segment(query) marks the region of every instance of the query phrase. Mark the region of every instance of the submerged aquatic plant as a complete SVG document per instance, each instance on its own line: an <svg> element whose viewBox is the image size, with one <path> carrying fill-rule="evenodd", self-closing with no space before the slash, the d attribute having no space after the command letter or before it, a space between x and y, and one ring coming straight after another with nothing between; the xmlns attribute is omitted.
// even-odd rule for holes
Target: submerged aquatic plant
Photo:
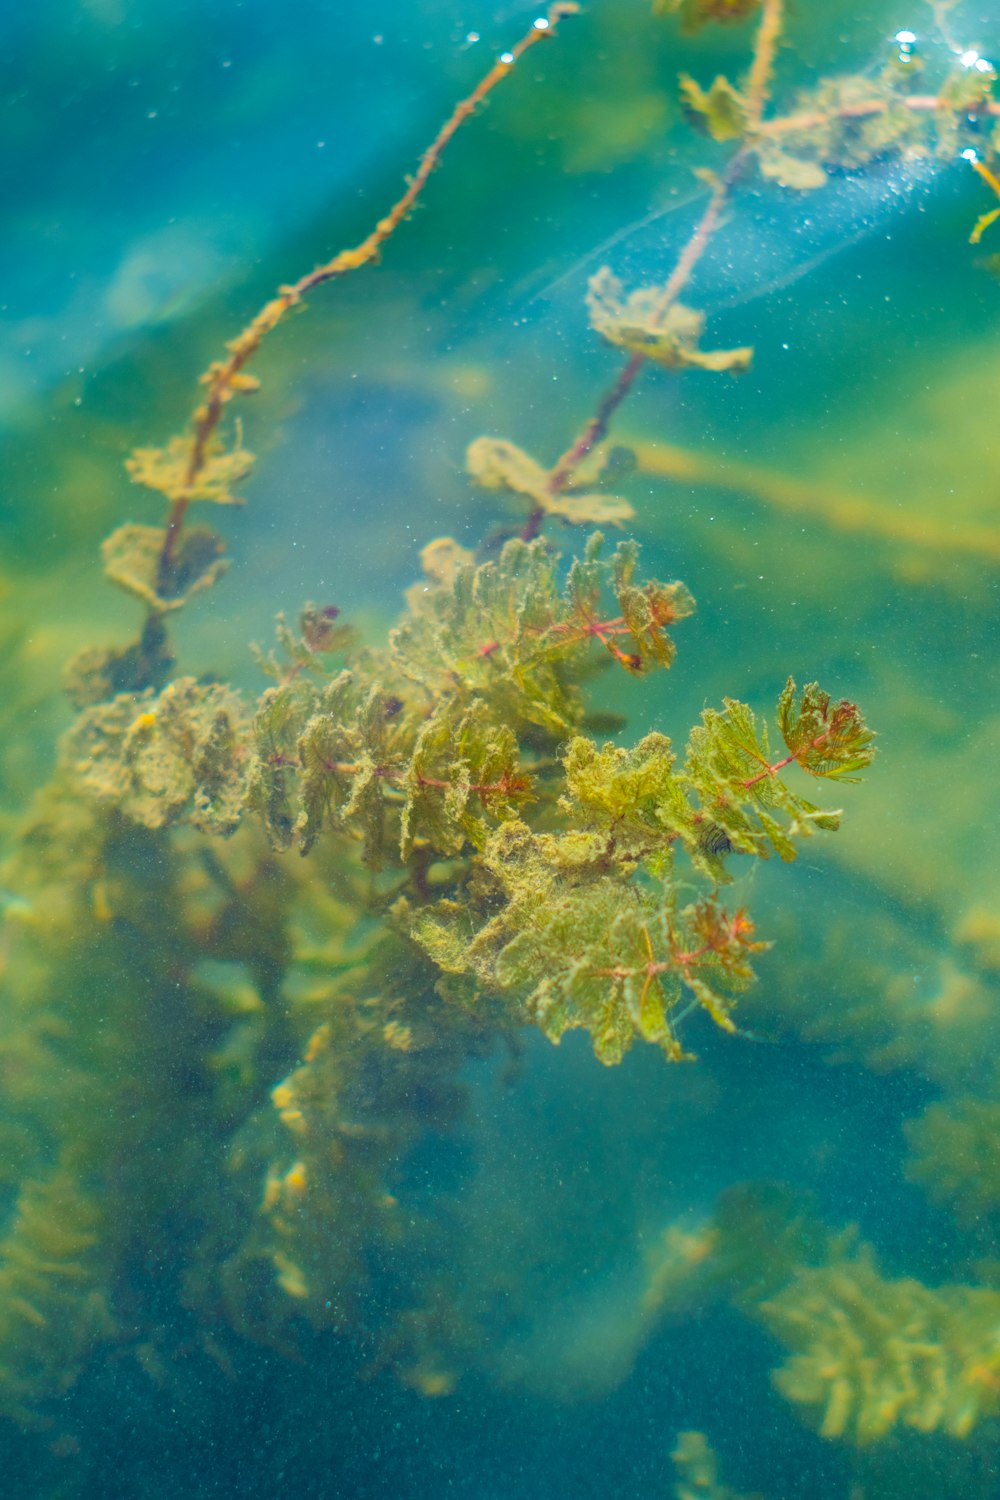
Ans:
<svg viewBox="0 0 1000 1500"><path fill-rule="evenodd" d="M879 1275L870 1252L863 1248L854 1258L800 1271L789 1286L759 1309L767 1324L794 1352L774 1376L782 1393L814 1414L823 1437L846 1438L863 1446L883 1438L898 1424L925 1432L942 1431L960 1439L1000 1408L1000 1292L984 1286L947 1286L933 1290L912 1279L890 1281Z"/></svg>
<svg viewBox="0 0 1000 1500"><path fill-rule="evenodd" d="M395 864L400 878L392 920L442 970L441 986L470 1006L486 997L506 1003L511 1021L533 1019L554 1042L570 1027L586 1028L602 1061L617 1062L636 1035L683 1056L671 1018L692 997L722 1028L733 1031L732 998L753 979L749 956L761 948L746 912L725 910L715 890L683 906L673 862L681 849L714 887L727 878L725 858L734 853L794 858L794 840L839 822L786 785L779 774L793 764L815 777L844 780L871 762L873 738L856 707L809 685L799 697L790 679L776 711L786 753L774 757L749 708L732 700L704 714L678 769L669 739L651 735L630 753L583 736L588 714L582 683L594 647L632 675L671 665L674 649L668 630L694 607L683 585L638 579L638 548L625 542L607 559L598 532L561 580L558 558L537 535L548 516L580 524L627 519L629 503L588 490L603 477L602 457L581 473L595 433L548 472L509 442L481 437L468 451L469 474L481 486L524 495L532 506L522 539L479 566L447 540L433 545L427 582L381 653L351 650L341 631L311 608L297 638L282 626L284 660L270 663L275 682L251 712L225 688L182 679L157 692L158 684L88 707L65 743L65 772L84 792L149 829L189 821L202 831L231 835L247 812L258 815L274 848L308 851L327 833L350 840L373 871ZM244 367L287 310L318 285L364 266L401 223L457 126L516 60L574 7L556 5L456 110L426 153L406 193L364 242L279 292L204 376L209 398L194 411L191 434L129 459L133 479L167 496L165 527L124 526L104 546L109 579L141 598L156 621L219 577L221 544L205 529L184 530L188 506L199 498L226 504L252 461L240 444L222 445L219 423L230 400L257 388ZM590 302L595 326L614 344L674 369L745 370L751 350L702 353L696 346L702 320L674 300L693 263L689 245L664 293L638 292L624 302L609 271L593 278ZM767 96L782 7L767 0L752 64L746 129L757 129ZM79 700L116 673L114 665L89 659Z"/></svg>
<svg viewBox="0 0 1000 1500"><path fill-rule="evenodd" d="M466 454L472 483L522 508L520 534L478 559L447 537L430 544L400 620L382 644L364 643L332 607L308 606L260 664L269 682L255 702L221 682L174 675L171 617L222 578L225 545L212 529L188 524L192 503L231 504L252 463L228 408L257 387L246 366L287 313L320 285L368 265L404 220L457 126L575 6L556 4L458 107L423 157L409 189L363 242L279 291L210 368L188 432L131 456L132 479L166 499L163 524L121 526L104 545L105 573L146 611L135 642L76 658L69 676L79 715L64 741L58 773L33 810L7 880L26 900L17 931L20 993L2 1042L11 1108L27 1121L19 1198L0 1243L0 1297L9 1288L9 1317L0 1316L0 1402L17 1417L62 1388L101 1338L155 1344L159 1328L116 1320L115 1285L124 1267L150 1270L156 1237L169 1225L179 1266L170 1290L206 1350L229 1330L291 1352L306 1330L348 1332L361 1359L429 1395L446 1393L475 1361L490 1314L456 1288L448 1216L406 1188L405 1164L424 1135L453 1127L466 1105L462 1066L532 1024L553 1042L580 1028L607 1065L644 1040L675 1062L687 1056L685 1019L698 1011L732 1034L762 941L747 910L724 899L734 860L794 857L801 839L837 828L840 814L803 796L808 780L848 784L872 762L873 740L859 709L815 684L784 686L771 725L734 698L704 712L682 752L661 732L629 745L612 740L595 685L602 667L644 684L674 660L674 631L694 606L683 584L644 576L636 543L592 534L566 566L544 533L555 525L620 526L633 517L622 456L605 445L618 410L644 368L739 375L753 351L703 346L704 314L679 300L750 173L795 191L820 190L828 171L859 170L885 154L955 149L967 124L996 115L990 78L916 97L908 72L822 82L783 116L768 114L783 5L684 0L684 26L758 19L746 81L680 82L687 113L728 155L708 176L705 208L664 285L626 289L607 267L590 284L593 329L626 359L616 380L564 453L549 465L504 437L480 436ZM763 1315L796 1352L779 1384L791 1399L817 1411L824 1434L879 1438L897 1422L962 1435L996 1407L996 1354L982 1320L996 1315L992 1290L885 1282L862 1256L848 1264L800 1269ZM708 1450L687 1443L690 1485L719 1487ZM175 1169L166 1183L151 1165L168 1153ZM45 1233L44 1215L62 1216L62 1234Z"/></svg>

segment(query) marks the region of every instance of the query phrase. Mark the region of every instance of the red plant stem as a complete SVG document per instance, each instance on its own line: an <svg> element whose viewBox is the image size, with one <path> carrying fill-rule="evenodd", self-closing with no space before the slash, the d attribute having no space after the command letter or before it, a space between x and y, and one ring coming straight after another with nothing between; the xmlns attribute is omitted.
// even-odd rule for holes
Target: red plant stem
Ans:
<svg viewBox="0 0 1000 1500"><path fill-rule="evenodd" d="M708 202L667 283L651 320L654 324L662 321L682 290L709 244L746 162L748 149L742 148L734 154L712 192ZM560 457L550 474L547 484L550 493L558 494L569 486L582 459L606 437L615 414L630 392L647 361L646 356L635 352L629 358L614 383L602 398L595 412L568 450ZM529 540L537 533L544 511L533 512L523 535Z"/></svg>
<svg viewBox="0 0 1000 1500"><path fill-rule="evenodd" d="M633 968L617 967L605 969L597 969L589 971L596 977L604 977L622 980L629 978L638 973L644 974L648 981L673 968L684 970L713 950L710 944L705 944L701 948L687 952L672 953L668 960L649 960L646 964Z"/></svg>
<svg viewBox="0 0 1000 1500"><path fill-rule="evenodd" d="M652 326L660 326L710 243L745 166L766 104L783 15L783 0L764 0L762 19L757 32L747 89L748 142L735 152L713 188L709 201L665 286L650 320ZM567 489L581 460L606 437L615 414L632 389L647 360L642 353L631 354L612 387L602 397L595 412L567 451L560 457L550 473L546 487L553 496ZM530 516L522 536L529 541L537 534L545 511L536 509Z"/></svg>
<svg viewBox="0 0 1000 1500"><path fill-rule="evenodd" d="M748 138L727 164L689 241L684 248L650 322L658 323L664 318L688 280L714 234L756 142L759 138L826 124L831 118L860 118L885 112L896 102L917 113L953 108L938 95L912 95L893 101L881 99L851 103L831 111L796 114L765 122L762 117L767 100L777 45L780 40L783 0L770 0L764 7L746 92ZM554 495L570 486L576 469L589 452L606 438L617 410L629 394L648 359L639 353L631 355L616 380L601 399L596 411L550 472L547 488ZM521 536L529 541L538 535L545 515L543 508L536 508L530 515ZM982 100L968 112L1000 118L1000 102Z"/></svg>
<svg viewBox="0 0 1000 1500"><path fill-rule="evenodd" d="M887 112L890 106L900 105L914 112L932 112L955 108L938 95L909 95L887 100L883 98L849 103L828 111L806 112L785 116L762 123L759 134L768 136L809 129L828 123L831 118L863 118ZM1000 101L982 100L968 110L967 114L1000 117Z"/></svg>
<svg viewBox="0 0 1000 1500"><path fill-rule="evenodd" d="M741 783L746 790L768 777L775 775L791 763L800 761L800 756L810 751L818 749L830 737L831 729L827 729L813 740L804 749L796 753L792 753L775 763L767 766L759 773Z"/></svg>
<svg viewBox="0 0 1000 1500"><path fill-rule="evenodd" d="M687 979L687 972L693 964L712 953L722 953L723 945L705 941L698 949L688 951L672 950L669 959L656 961L652 956L645 965L634 967L617 967L589 971L596 977L604 977L624 980L640 973L645 975L647 982L672 968L680 969ZM747 927L745 912L741 909L728 918L727 936L729 940L736 939Z"/></svg>
<svg viewBox="0 0 1000 1500"><path fill-rule="evenodd" d="M515 792L527 792L529 788L527 784L529 772L511 775L503 775L499 781L492 783L469 783L469 791L481 797ZM362 767L356 763L323 761L324 769L333 775L356 775L361 773ZM391 783L405 783L408 774L390 766L375 767L374 775ZM278 753L269 757L269 764L276 767L298 771L303 768L300 761ZM449 789L454 783L446 779L430 777L418 772L416 779L419 785L443 789Z"/></svg>
<svg viewBox="0 0 1000 1500"><path fill-rule="evenodd" d="M773 776L797 759L796 755L789 755L780 761L768 766L758 774L742 782L743 787L748 789L768 777ZM819 741L813 743L819 744Z"/></svg>
<svg viewBox="0 0 1000 1500"><path fill-rule="evenodd" d="M265 305L243 332L228 345L229 357L212 365L203 380L208 389L206 398L193 415L194 434L183 481L184 492L172 500L158 566L159 584L167 584L191 497L188 493L207 463L211 439L234 392L234 382L260 346L263 339L307 293L376 259L380 250L414 206L452 137L492 90L510 73L521 57L544 37L552 35L561 19L580 10L574 0L557 0L545 14L510 50L502 54L472 92L458 103L422 156L404 194L357 247L344 250L291 285L279 287L278 295Z"/></svg>

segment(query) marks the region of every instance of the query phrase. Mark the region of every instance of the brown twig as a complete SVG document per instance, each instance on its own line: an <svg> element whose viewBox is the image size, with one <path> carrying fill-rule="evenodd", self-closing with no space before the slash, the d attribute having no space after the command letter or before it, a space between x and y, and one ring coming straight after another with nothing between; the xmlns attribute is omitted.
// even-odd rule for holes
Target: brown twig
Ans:
<svg viewBox="0 0 1000 1500"><path fill-rule="evenodd" d="M376 259L383 245L407 217L453 136L478 106L511 71L524 54L544 37L553 34L560 20L580 9L572 0L558 0L509 51L502 53L473 91L458 103L422 156L404 194L358 246L344 250L292 284L280 287L277 296L270 300L240 334L228 344L228 358L213 363L202 379L207 389L206 398L193 413L193 436L183 481L185 492L190 490L206 465L213 437L227 404L241 387L241 373L266 336L303 297L321 285L360 268ZM190 500L190 494L184 492L171 501L158 568L159 584L167 585ZM242 389L251 388L245 376Z"/></svg>

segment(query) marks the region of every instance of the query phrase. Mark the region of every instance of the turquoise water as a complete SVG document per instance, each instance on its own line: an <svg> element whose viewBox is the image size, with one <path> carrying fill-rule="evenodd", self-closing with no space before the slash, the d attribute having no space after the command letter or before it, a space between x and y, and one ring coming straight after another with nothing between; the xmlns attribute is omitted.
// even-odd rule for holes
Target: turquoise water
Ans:
<svg viewBox="0 0 1000 1500"><path fill-rule="evenodd" d="M584 1032L553 1046L523 1012L436 996L411 946L385 938L393 899L430 900L409 864L367 875L351 838L270 855L251 817L231 841L154 825L83 794L56 750L75 713L60 691L63 662L81 648L129 641L142 611L101 579L100 541L118 525L161 523L160 497L129 485L123 458L184 428L203 370L278 286L368 234L452 106L533 23L520 5L210 5L51 1L1 20L5 151L0 427L9 478L2 491L0 829L5 857L0 1006L0 1471L12 1492L48 1497L259 1496L691 1497L991 1497L1000 1490L1000 1168L996 1158L1000 897L996 845L998 501L996 491L1000 290L987 265L1000 225L968 238L997 197L961 152L990 157L996 110L970 106L945 133L885 148L807 193L746 173L681 299L707 314L704 349L754 348L747 374L646 369L611 430L636 456L621 479L646 575L683 579L697 599L669 675L587 671L592 710L624 717L617 744L664 732L679 752L702 711L731 695L769 717L788 674L858 703L879 735L879 757L859 785L793 783L845 824L802 845L795 864L733 856L724 901L749 908L767 948L727 1035L685 997L675 1011L684 1064L638 1040L618 1067L601 1067ZM677 74L743 76L757 21L687 35L641 0L597 0L529 51L460 133L378 265L313 292L253 361L263 389L239 406L255 464L241 509L199 507L226 538L231 571L170 622L177 673L261 694L250 646L314 598L380 648L432 538L447 534L485 560L525 524L515 499L469 486L464 453L481 434L505 438L553 465L623 365L587 324L587 279L606 264L629 286L666 282L709 201L695 167L722 171L735 147L695 132L677 104ZM766 119L781 119L822 76L851 74L862 92L899 64L918 95L1000 53L1000 14L988 3L912 8L846 1L787 16ZM473 841L427 868L467 906ZM287 1088L308 1071L308 1130L289 1124ZM550 519L543 534L567 558L585 533ZM131 696L125 722L141 737L150 701ZM700 888L679 862L680 905ZM718 1468L681 1434L704 1433ZM537 732L521 754L545 761Z"/></svg>

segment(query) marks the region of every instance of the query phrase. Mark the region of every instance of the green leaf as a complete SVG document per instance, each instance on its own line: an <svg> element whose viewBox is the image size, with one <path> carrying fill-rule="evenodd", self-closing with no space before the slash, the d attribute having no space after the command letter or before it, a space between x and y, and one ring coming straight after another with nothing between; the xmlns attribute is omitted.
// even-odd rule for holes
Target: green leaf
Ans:
<svg viewBox="0 0 1000 1500"><path fill-rule="evenodd" d="M232 487L246 477L255 462L255 456L239 447L225 452L218 438L210 443L202 466L195 479L188 483L186 478L191 459L194 438L187 436L180 436L172 438L165 448L138 448L125 462L133 482L161 493L170 500L206 500L222 504L242 504L241 500L232 493Z"/></svg>
<svg viewBox="0 0 1000 1500"><path fill-rule="evenodd" d="M194 594L212 586L227 569L229 563L223 558L224 544L221 538L206 527L191 527L181 534L165 585L160 576L160 564L165 538L164 529L135 524L126 524L116 529L101 545L105 576L113 583L139 599L153 611L163 613L180 608Z"/></svg>
<svg viewBox="0 0 1000 1500"><path fill-rule="evenodd" d="M622 284L605 266L590 279L587 299L592 327L609 342L634 354L640 354L658 364L673 370L696 369L717 372L741 373L750 367L753 352L749 347L707 351L697 347L704 325L704 315L675 302L663 306L663 288L645 286L624 296Z"/></svg>
<svg viewBox="0 0 1000 1500"><path fill-rule="evenodd" d="M764 177L774 180L781 186L800 191L810 191L824 186L828 180L828 174L818 162L794 156L769 144L757 150L758 167Z"/></svg>
<svg viewBox="0 0 1000 1500"><path fill-rule="evenodd" d="M715 140L722 141L742 138L747 129L746 99L724 76L717 76L707 93L690 75L681 74L679 80L683 107L688 115Z"/></svg>
<svg viewBox="0 0 1000 1500"><path fill-rule="evenodd" d="M867 726L856 704L843 700L834 704L817 683L806 684L797 699L794 681L789 678L778 702L778 724L789 752L800 766L813 776L844 781L858 781L854 773L869 767L875 755L874 734Z"/></svg>
<svg viewBox="0 0 1000 1500"><path fill-rule="evenodd" d="M530 500L534 508L574 524L594 524L607 523L619 525L634 517L634 509L628 501L620 497L594 493L578 493L574 486L556 492L550 489L548 472L513 443L498 438L480 437L469 446L466 457L467 470L475 483L488 490L503 490Z"/></svg>

